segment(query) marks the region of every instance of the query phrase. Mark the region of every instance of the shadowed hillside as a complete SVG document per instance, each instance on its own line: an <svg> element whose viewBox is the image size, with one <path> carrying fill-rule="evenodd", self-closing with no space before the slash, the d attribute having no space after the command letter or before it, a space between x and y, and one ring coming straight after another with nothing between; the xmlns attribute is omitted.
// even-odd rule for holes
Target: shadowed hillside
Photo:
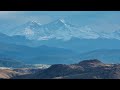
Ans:
<svg viewBox="0 0 120 90"><path fill-rule="evenodd" d="M94 60L85 60L80 62L76 64L64 65L66 64L57 64L53 65L50 67L41 71L37 71L37 72L31 74L23 75L12 77L12 79L120 79L120 64L105 64L100 61L96 59Z"/></svg>

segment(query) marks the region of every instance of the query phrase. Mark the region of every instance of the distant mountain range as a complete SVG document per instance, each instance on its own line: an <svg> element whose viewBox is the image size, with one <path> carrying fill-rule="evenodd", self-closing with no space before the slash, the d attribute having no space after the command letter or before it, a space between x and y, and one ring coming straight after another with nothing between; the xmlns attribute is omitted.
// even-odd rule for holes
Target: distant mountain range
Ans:
<svg viewBox="0 0 120 90"><path fill-rule="evenodd" d="M99 39L101 38L97 39L87 39L71 38L70 40L64 41L60 39L58 41L58 39L42 40L38 41L40 40L30 40L28 39L24 36L19 35L11 36L5 35L7 34L0 33L0 41L1 43L5 43L19 45L33 47L37 47L45 45L45 46L54 47L62 48L67 49L80 53L86 52L98 49L120 49L120 41L116 39Z"/></svg>
<svg viewBox="0 0 120 90"><path fill-rule="evenodd" d="M47 24L42 25L36 22L30 21L22 25L16 27L12 29L3 31L0 34L0 56L3 57L17 60L29 64L38 64L36 63L43 64L49 64L66 63L64 64L74 63L80 60L89 59L99 59L105 62L115 63L119 63L120 57L119 58L120 50L120 39L119 41L120 31L118 30L110 33L106 32L107 33L93 30L89 27L81 27L73 25L69 23L62 19L59 19L54 21Z"/></svg>
<svg viewBox="0 0 120 90"><path fill-rule="evenodd" d="M114 30L113 32L109 32L97 31L93 30L92 27L88 26L82 27L73 25L69 23L62 19L57 19L59 20L56 20L47 24L42 25L36 22L30 21L26 23L16 27L12 29L7 30L3 30L0 34L0 42L9 43L11 44L22 45L33 47L38 47L42 45L46 45L46 46L62 48L70 49L74 51L81 52L79 53L86 52L98 49L120 49L120 40L119 42L120 36L120 30ZM89 43L89 48L88 46Z"/></svg>
<svg viewBox="0 0 120 90"><path fill-rule="evenodd" d="M32 21L30 21L22 25L16 27L12 29L6 30L5 30L2 32L10 36L19 35L24 36L28 39L33 40L44 40L57 39L61 39L65 41L70 40L71 38L88 39L97 39L101 38L106 39L115 39L120 40L120 30L115 30L112 32L105 32L98 30L100 31L93 30L93 27L91 26L84 26L82 27L73 25L67 22L63 19L60 19L56 20L47 24L44 24L42 25L36 22Z"/></svg>
<svg viewBox="0 0 120 90"><path fill-rule="evenodd" d="M28 39L24 36L17 35L11 36L5 35L7 34L0 33L0 42L12 44L21 45L27 45L32 44L32 41Z"/></svg>
<svg viewBox="0 0 120 90"><path fill-rule="evenodd" d="M70 50L62 48L50 47L43 45L45 46L33 47L35 48L21 45L10 44L4 43L0 43L0 53L2 56L12 58L18 60L27 64L40 64L38 63L43 64L48 64L63 63L70 63L74 62L74 60L78 59L77 54L74 52Z"/></svg>
<svg viewBox="0 0 120 90"><path fill-rule="evenodd" d="M43 45L38 47L30 47L22 45L9 44L7 43L0 42L0 56L2 59L1 63L2 62L4 61L4 63L7 59L12 60L8 62L14 62L14 59L15 60L22 62L26 63L27 64L54 64L63 63L67 64L70 63L74 63L80 60L93 59L99 59L105 63L120 63L120 49L98 49L94 50L96 46L97 47L102 48L102 46L108 48L112 47L112 43L111 41L111 46L104 45L104 42L101 46L101 44L95 45L98 43L93 43L92 42L93 46L89 44L89 48L88 45L87 43L84 47L85 43L84 43L82 48L82 43L79 48L77 47L76 49L85 51L89 50L88 52L80 53L75 52L69 49L53 47ZM115 48L118 48L119 43ZM88 43L90 42L88 41L88 42L86 41L84 42ZM68 47L70 48L69 42ZM15 61L15 62L16 63L18 62ZM97 42L99 42L98 40Z"/></svg>
<svg viewBox="0 0 120 90"><path fill-rule="evenodd" d="M92 26L76 26L71 24L63 19L59 19L46 24L42 25L37 22L33 21L30 21L23 24L15 27L12 29L0 30L0 79L5 78L19 79L23 78L32 79L83 79L107 79L120 78L120 30L115 30L111 31L107 30L105 32L100 30L97 31L92 28Z"/></svg>

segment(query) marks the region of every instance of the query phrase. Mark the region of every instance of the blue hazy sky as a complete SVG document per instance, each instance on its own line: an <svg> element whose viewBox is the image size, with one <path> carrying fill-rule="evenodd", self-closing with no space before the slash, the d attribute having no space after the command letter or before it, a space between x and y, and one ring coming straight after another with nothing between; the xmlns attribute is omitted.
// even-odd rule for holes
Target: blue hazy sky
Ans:
<svg viewBox="0 0 120 90"><path fill-rule="evenodd" d="M99 25L103 25L109 27L109 25L112 26L110 25L114 25L118 27L119 27L120 23L120 11L0 11L0 26L8 24L12 26L17 25L21 25L19 24L26 23L28 21L34 20L42 24L45 24L55 20L61 18L65 19L66 21L76 25L80 25L81 26L94 24Z"/></svg>

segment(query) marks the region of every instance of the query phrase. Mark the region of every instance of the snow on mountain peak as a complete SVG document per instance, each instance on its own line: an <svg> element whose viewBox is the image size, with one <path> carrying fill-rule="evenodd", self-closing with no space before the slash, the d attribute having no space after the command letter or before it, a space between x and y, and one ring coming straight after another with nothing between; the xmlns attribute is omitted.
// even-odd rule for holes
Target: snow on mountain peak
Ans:
<svg viewBox="0 0 120 90"><path fill-rule="evenodd" d="M62 22L65 23L65 20L63 19L58 19Z"/></svg>
<svg viewBox="0 0 120 90"><path fill-rule="evenodd" d="M52 24L61 25L65 25L65 20L63 19L58 19L58 20L51 22ZM50 23L49 22L49 24L50 24Z"/></svg>
<svg viewBox="0 0 120 90"><path fill-rule="evenodd" d="M28 21L26 24L26 26L33 27L39 27L41 24L36 21Z"/></svg>
<svg viewBox="0 0 120 90"><path fill-rule="evenodd" d="M34 21L28 21L27 24L36 24L38 22Z"/></svg>
<svg viewBox="0 0 120 90"><path fill-rule="evenodd" d="M115 32L109 33L107 31L107 33L100 31L96 31L96 30L92 25L88 26L87 25L82 27L78 27L74 25L70 24L63 19L61 18L47 24L41 25L39 25L39 23L35 21L30 21L14 29L13 28L11 33L11 31L8 32L8 36L9 34L12 35L20 35L25 36L29 39L40 40L47 40L55 38L55 39L70 40L72 37L86 39L92 39L103 38L112 39L110 38L119 39L120 41L120 30L119 30Z"/></svg>
<svg viewBox="0 0 120 90"><path fill-rule="evenodd" d="M24 34L27 35L34 35L34 31L30 30L32 29L26 28L25 29Z"/></svg>

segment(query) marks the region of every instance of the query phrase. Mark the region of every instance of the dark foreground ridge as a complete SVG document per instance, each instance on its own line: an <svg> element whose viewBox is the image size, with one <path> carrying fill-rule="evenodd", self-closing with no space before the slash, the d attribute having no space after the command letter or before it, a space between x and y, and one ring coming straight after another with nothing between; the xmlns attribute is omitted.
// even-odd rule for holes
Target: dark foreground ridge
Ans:
<svg viewBox="0 0 120 90"><path fill-rule="evenodd" d="M72 64L68 65L64 64L55 64L46 69L29 69L31 68L23 69L12 69L14 70L7 69L1 70L0 75L1 79L5 78L10 79L120 79L120 64L105 64L100 61L96 59L92 60L85 60L80 62L76 64Z"/></svg>

